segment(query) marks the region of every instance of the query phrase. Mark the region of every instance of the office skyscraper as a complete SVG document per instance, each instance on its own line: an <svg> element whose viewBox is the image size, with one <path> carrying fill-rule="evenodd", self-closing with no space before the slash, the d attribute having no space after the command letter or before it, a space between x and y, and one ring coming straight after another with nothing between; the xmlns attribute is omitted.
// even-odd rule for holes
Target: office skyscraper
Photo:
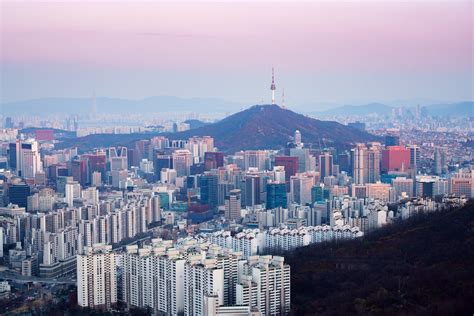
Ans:
<svg viewBox="0 0 474 316"><path fill-rule="evenodd" d="M6 117L5 120L5 128L13 128L14 126L14 125L13 121L11 117Z"/></svg>
<svg viewBox="0 0 474 316"><path fill-rule="evenodd" d="M16 142L12 143L9 144L8 151L9 162L9 166L12 171L17 171L19 164L21 143L18 139Z"/></svg>
<svg viewBox="0 0 474 316"><path fill-rule="evenodd" d="M173 152L172 156L173 160L173 169L175 169L178 177L187 176L191 175L190 174L190 168L193 163L192 155L190 151L185 149L181 149Z"/></svg>
<svg viewBox="0 0 474 316"><path fill-rule="evenodd" d="M224 166L224 154L221 152L205 152L204 156L205 170L208 171L212 169L216 169Z"/></svg>
<svg viewBox="0 0 474 316"><path fill-rule="evenodd" d="M193 163L196 163L203 162L205 158L205 153L210 152L212 152L214 148L214 140L213 138L209 136L205 136L199 137L196 136L194 137L189 138L186 148L190 151L193 158Z"/></svg>
<svg viewBox="0 0 474 316"><path fill-rule="evenodd" d="M116 171L126 169L128 169L128 151L126 147L121 147L117 148L113 147L109 147L109 156L110 170L112 171Z"/></svg>
<svg viewBox="0 0 474 316"><path fill-rule="evenodd" d="M320 179L322 179L322 180L327 176L332 176L333 174L333 157L329 152L328 154L327 152L320 155L319 156L319 161Z"/></svg>
<svg viewBox="0 0 474 316"><path fill-rule="evenodd" d="M82 186L84 186L88 183L90 183L89 177L87 160L81 157L77 157L71 161L70 164L70 173L74 180L79 182Z"/></svg>
<svg viewBox="0 0 474 316"><path fill-rule="evenodd" d="M104 151L99 150L92 154L88 154L81 156L85 159L88 160L88 166L89 168L88 173L89 171L91 182L92 180L92 173L95 172L100 172L102 182L105 182L106 178L107 163L107 159L106 152Z"/></svg>
<svg viewBox="0 0 474 316"><path fill-rule="evenodd" d="M420 160L420 148L416 145L411 145L409 146L410 156L410 168L412 171L414 176L415 175L417 174L417 172Z"/></svg>
<svg viewBox="0 0 474 316"><path fill-rule="evenodd" d="M386 135L385 138L385 146L400 146L400 137L397 135Z"/></svg>
<svg viewBox="0 0 474 316"><path fill-rule="evenodd" d="M451 176L449 184L450 188L450 193L456 196L464 196L468 198L474 197L474 172L473 171L469 172L460 172L456 173Z"/></svg>
<svg viewBox="0 0 474 316"><path fill-rule="evenodd" d="M311 188L311 202L313 203L318 202L322 202L329 199L330 197L330 189L325 187L324 185L316 185Z"/></svg>
<svg viewBox="0 0 474 316"><path fill-rule="evenodd" d="M27 208L28 203L27 202L28 197L30 194L30 188L27 184L23 183L19 183L21 184L12 184L9 188L9 201L10 203L18 205L19 207L23 207Z"/></svg>
<svg viewBox="0 0 474 316"><path fill-rule="evenodd" d="M299 130L296 130L294 136L294 140L295 144L297 147L301 147L302 145L302 139L301 134Z"/></svg>
<svg viewBox="0 0 474 316"><path fill-rule="evenodd" d="M240 212L242 207L241 202L241 190L237 189L234 189L229 192L228 196L226 196L225 201L225 217L229 220L236 220L240 219L241 215Z"/></svg>
<svg viewBox="0 0 474 316"><path fill-rule="evenodd" d="M446 156L446 152L444 148L440 147L436 147L434 151L434 171L436 175L441 175L447 172Z"/></svg>
<svg viewBox="0 0 474 316"><path fill-rule="evenodd" d="M267 186L267 193L266 208L268 209L272 209L280 207L285 208L287 208L287 195L286 184L284 183L268 183Z"/></svg>
<svg viewBox="0 0 474 316"><path fill-rule="evenodd" d="M285 170L285 180L288 184L292 175L293 177L298 171L298 157L290 156L276 156L275 159L275 166L283 166Z"/></svg>
<svg viewBox="0 0 474 316"><path fill-rule="evenodd" d="M12 170L16 171L17 175L26 178L32 179L35 177L36 173L42 171L42 165L41 158L39 152L38 143L34 139L30 139L26 141L22 141L18 140L14 143L10 143L8 147L8 154L9 166Z"/></svg>
<svg viewBox="0 0 474 316"><path fill-rule="evenodd" d="M378 143L373 143L369 149L368 152L368 183L375 183L379 181L380 181L380 165L381 149L381 145Z"/></svg>
<svg viewBox="0 0 474 316"><path fill-rule="evenodd" d="M307 203L311 203L311 189L314 185L314 181L312 177L300 175L301 176L295 176L291 178L291 185L292 201L302 205L306 205Z"/></svg>
<svg viewBox="0 0 474 316"><path fill-rule="evenodd" d="M161 170L164 168L168 169L172 169L173 167L173 160L171 155L160 154L156 154L154 160L154 170L155 176L159 179L157 180L161 180Z"/></svg>
<svg viewBox="0 0 474 316"><path fill-rule="evenodd" d="M209 205L209 209L213 209L217 208L218 204L218 177L217 175L206 172L199 178L199 182L200 192L201 204Z"/></svg>
<svg viewBox="0 0 474 316"><path fill-rule="evenodd" d="M244 152L244 164L246 171L250 168L256 168L260 171L264 171L266 168L267 152L262 150L248 150Z"/></svg>
<svg viewBox="0 0 474 316"><path fill-rule="evenodd" d="M245 178L245 206L252 206L260 204L261 202L260 177L257 175L247 175Z"/></svg>
<svg viewBox="0 0 474 316"><path fill-rule="evenodd" d="M365 144L358 144L355 148L351 150L352 165L353 171L352 171L354 182L354 184L363 184L367 183L369 178L368 165L368 150Z"/></svg>
<svg viewBox="0 0 474 316"><path fill-rule="evenodd" d="M392 180L392 185L396 199L403 195L401 194L405 194L409 197L412 197L414 192L413 193L414 185L414 180L412 179L408 179L405 177L398 177Z"/></svg>
<svg viewBox="0 0 474 316"><path fill-rule="evenodd" d="M290 151L290 156L297 157L298 159L298 172L302 173L308 171L313 170L314 165L312 165L313 160L312 162L311 157L314 161L314 157L310 155L309 150L310 149L299 147L295 148L291 148Z"/></svg>
<svg viewBox="0 0 474 316"><path fill-rule="evenodd" d="M410 164L411 159L410 158L410 150L403 146L390 146L382 151L382 172L387 173L391 171L408 171Z"/></svg>

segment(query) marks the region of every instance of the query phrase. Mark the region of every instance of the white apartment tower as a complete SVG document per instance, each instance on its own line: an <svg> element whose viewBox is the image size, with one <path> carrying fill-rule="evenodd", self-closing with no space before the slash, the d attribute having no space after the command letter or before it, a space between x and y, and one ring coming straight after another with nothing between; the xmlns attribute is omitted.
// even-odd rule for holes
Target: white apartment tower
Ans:
<svg viewBox="0 0 474 316"><path fill-rule="evenodd" d="M123 256L122 290L124 302L129 306L134 306L144 308L149 307L156 313L164 313L168 315L175 315L182 314L184 309L183 286L184 288L184 269L185 261L175 249L169 249L165 252L165 247L148 247L139 249L136 245L128 246L126 252Z"/></svg>
<svg viewBox="0 0 474 316"><path fill-rule="evenodd" d="M197 254L190 256L184 270L184 311L185 315L194 316L204 316L204 305L206 296L214 295L218 295L218 305L224 305L224 269L218 267L215 259L201 260L201 254Z"/></svg>
<svg viewBox="0 0 474 316"><path fill-rule="evenodd" d="M117 302L117 291L115 270L115 255L112 251L112 245L107 245L97 244L92 247L84 247L84 254L77 256L77 287L78 305L82 307L86 307L104 309L108 309Z"/></svg>
<svg viewBox="0 0 474 316"><path fill-rule="evenodd" d="M242 262L239 268L239 283L237 286L237 305L244 305L249 304L251 308L257 307L261 315L287 315L290 311L290 266L284 263L284 258L279 256L257 256L248 258L248 262Z"/></svg>

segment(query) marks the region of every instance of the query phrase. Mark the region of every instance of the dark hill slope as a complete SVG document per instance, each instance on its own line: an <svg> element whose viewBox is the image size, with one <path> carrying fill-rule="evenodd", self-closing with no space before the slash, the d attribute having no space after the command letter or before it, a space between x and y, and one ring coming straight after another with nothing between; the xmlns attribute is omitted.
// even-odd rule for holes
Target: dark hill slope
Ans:
<svg viewBox="0 0 474 316"><path fill-rule="evenodd" d="M316 245L299 249L285 258L291 266L292 276L292 314L297 315L435 315L472 315L474 309L474 204L472 203L460 209L426 215L421 215L385 228L356 241Z"/></svg>
<svg viewBox="0 0 474 316"><path fill-rule="evenodd" d="M335 143L345 145L357 142L364 142L378 139L375 136L341 124L336 122L317 120L274 105L256 105L246 110L239 112L213 124L207 125L193 130L168 135L173 139L185 139L194 135L199 136L208 135L214 137L216 146L221 150L228 152L247 149L281 148L290 140L296 130L301 131L303 143L324 144Z"/></svg>
<svg viewBox="0 0 474 316"><path fill-rule="evenodd" d="M193 136L212 136L215 140L215 144L220 150L230 153L240 150L251 149L278 149L284 147L294 134L295 130L299 130L302 134L302 141L307 144L345 146L358 142L365 142L379 140L376 136L341 124L336 122L316 120L280 107L276 105L258 105L237 113L212 124L208 124L183 132L163 134L171 139L186 139ZM77 146L81 152L99 147L118 146L133 146L133 142L142 139L148 139L158 133L146 133L144 134L123 134L119 135L105 134L90 135L65 141L56 147L60 148Z"/></svg>

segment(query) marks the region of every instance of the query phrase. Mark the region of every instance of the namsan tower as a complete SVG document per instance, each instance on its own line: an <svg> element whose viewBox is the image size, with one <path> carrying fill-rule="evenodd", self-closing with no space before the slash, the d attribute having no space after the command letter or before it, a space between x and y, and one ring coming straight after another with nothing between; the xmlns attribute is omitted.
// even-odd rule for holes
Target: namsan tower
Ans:
<svg viewBox="0 0 474 316"><path fill-rule="evenodd" d="M271 87L272 95L272 99L271 103L272 105L275 104L275 93L276 87L274 77L274 69L272 66L272 80Z"/></svg>

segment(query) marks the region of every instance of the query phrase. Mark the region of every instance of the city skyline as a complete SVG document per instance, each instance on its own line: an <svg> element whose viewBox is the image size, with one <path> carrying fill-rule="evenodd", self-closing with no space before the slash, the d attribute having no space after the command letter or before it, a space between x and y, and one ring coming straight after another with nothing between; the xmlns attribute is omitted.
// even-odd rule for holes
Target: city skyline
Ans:
<svg viewBox="0 0 474 316"><path fill-rule="evenodd" d="M474 283L472 232L474 225L474 191L473 2L421 0L302 1L242 0L183 1L77 0L52 2L0 0L0 315L66 315L273 316L306 315L473 315Z"/></svg>
<svg viewBox="0 0 474 316"><path fill-rule="evenodd" d="M453 102L472 99L472 1L442 2L421 1L410 3L389 1L381 3L367 2L300 2L293 5L285 2L197 3L146 2L136 4L128 2L42 3L6 1L2 3L1 102L44 97L90 97L95 90L97 95L137 99L159 95L172 95L180 97L214 97L245 104L256 104L263 99L270 103L267 87L270 70L274 65L277 84L276 101L280 100L284 88L287 103L302 107L308 104L351 104L415 99Z"/></svg>

